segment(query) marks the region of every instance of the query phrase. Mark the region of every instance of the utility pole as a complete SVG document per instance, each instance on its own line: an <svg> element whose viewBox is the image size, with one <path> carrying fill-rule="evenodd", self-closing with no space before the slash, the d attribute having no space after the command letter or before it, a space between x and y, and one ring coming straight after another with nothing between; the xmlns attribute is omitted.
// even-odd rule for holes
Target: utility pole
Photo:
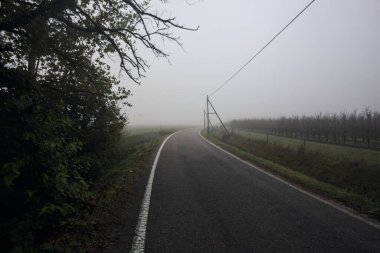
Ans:
<svg viewBox="0 0 380 253"><path fill-rule="evenodd" d="M214 107L209 99L209 97L207 94L207 133L209 136L209 126L211 122L210 121L209 115L211 114L215 114L217 117L222 126L227 134L229 134L228 130L227 129L219 116ZM213 113L210 112L209 105L210 105L213 111Z"/></svg>
<svg viewBox="0 0 380 253"><path fill-rule="evenodd" d="M214 112L213 114L215 114L219 120L222 126L228 135L228 133L229 133L227 129L219 116L214 107L210 101L209 99L208 101L212 108Z"/></svg>
<svg viewBox="0 0 380 253"><path fill-rule="evenodd" d="M209 97L207 94L207 110L206 108L207 112L207 135L209 135L209 122L210 124L209 115Z"/></svg>

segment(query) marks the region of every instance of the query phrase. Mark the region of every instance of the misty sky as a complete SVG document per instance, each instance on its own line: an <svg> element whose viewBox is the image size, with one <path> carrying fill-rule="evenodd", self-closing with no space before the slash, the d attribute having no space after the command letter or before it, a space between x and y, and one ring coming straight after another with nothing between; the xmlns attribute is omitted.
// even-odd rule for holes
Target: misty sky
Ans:
<svg viewBox="0 0 380 253"><path fill-rule="evenodd" d="M317 0L314 4L236 77L227 85L213 96L211 100L222 117L226 121L238 118L287 116L297 114L313 114L319 112L335 112L361 110L367 107L380 111L380 0ZM129 100L134 106L126 110L131 125L203 124L203 111L206 101L206 95L211 93L229 77L263 46L309 2L304 0L208 0L198 1L190 7L184 0L172 0L165 4L152 0L153 10L164 11L177 17L177 22L190 27L201 26L198 32L173 30L174 34L180 36L183 43L185 52L174 43L166 43L162 46L170 55L169 60L159 59L143 50L141 52L151 66L147 71L140 87L129 80L123 78L122 83L132 90L133 96Z"/></svg>

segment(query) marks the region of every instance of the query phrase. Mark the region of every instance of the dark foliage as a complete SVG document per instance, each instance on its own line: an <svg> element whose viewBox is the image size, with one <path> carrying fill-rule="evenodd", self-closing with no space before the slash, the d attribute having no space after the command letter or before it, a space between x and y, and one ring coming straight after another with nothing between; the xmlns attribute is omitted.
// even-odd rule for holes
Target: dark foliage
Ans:
<svg viewBox="0 0 380 253"><path fill-rule="evenodd" d="M45 247L48 239L75 227L74 221L79 217L78 210L88 210L91 197L88 184L82 176L83 172L90 169L90 161L81 155L83 141L75 136L77 129L73 121L65 112L63 101L56 101L49 91L39 87L38 83L30 80L25 72L14 70L9 70L2 68L0 72L2 83L0 112L2 137L0 146L1 150L1 196L2 205L1 212L1 252L7 252L11 251L18 252L33 251L32 245L36 244Z"/></svg>
<svg viewBox="0 0 380 253"><path fill-rule="evenodd" d="M149 12L149 1L109 0L51 0L45 1L37 0L15 1L3 0L0 4L0 127L1 134L0 147L0 200L2 204L0 222L0 252L78 252L80 240L76 242L68 241L70 231L81 231L85 241L91 226L83 219L91 212L96 201L96 183L109 165L119 158L117 142L127 119L120 112L120 105L129 105L126 100L130 94L111 73L105 57L118 58L121 72L137 83L147 65L137 52L138 45L149 49L158 56L167 55L153 43L152 37L157 37L179 42L169 31L173 27L188 29L175 23L173 17L165 18Z"/></svg>

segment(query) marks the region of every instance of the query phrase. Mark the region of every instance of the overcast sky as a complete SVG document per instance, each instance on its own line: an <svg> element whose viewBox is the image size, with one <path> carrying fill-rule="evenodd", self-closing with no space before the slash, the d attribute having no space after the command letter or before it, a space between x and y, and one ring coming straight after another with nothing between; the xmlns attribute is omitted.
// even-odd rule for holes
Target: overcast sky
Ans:
<svg viewBox="0 0 380 253"><path fill-rule="evenodd" d="M237 76L221 90L210 98L224 121L240 118L273 117L300 114L310 115L319 112L337 112L359 110L369 107L375 110L380 110L380 0L318 0ZM310 2L303 0L208 0L198 1L190 7L184 0L170 0L165 4L152 0L153 9L170 13L177 18L177 22L192 27L200 26L199 31L195 32L173 30L173 33L181 37L186 53L175 44L165 43L164 50L171 54L168 61L164 59L156 59L153 55L141 51L151 66L146 73L141 86L136 85L126 79L121 80L134 94L129 100L134 106L126 110L131 125L203 124L203 112L206 102L206 96L217 88L262 47L300 11Z"/></svg>

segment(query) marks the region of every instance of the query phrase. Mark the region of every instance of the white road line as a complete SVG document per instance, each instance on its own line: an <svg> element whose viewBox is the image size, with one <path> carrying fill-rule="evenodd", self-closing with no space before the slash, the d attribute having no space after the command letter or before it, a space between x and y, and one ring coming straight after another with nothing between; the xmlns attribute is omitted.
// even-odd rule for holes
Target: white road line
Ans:
<svg viewBox="0 0 380 253"><path fill-rule="evenodd" d="M223 149L215 144L211 142L201 135L201 131L199 131L199 136L204 140L218 149L223 152L231 156L245 164L281 182L293 188L298 191L303 193L332 207L344 213L365 223L375 228L380 230L380 224L376 221L365 218L354 213L346 207L342 206L339 206L338 204L331 202L316 195L312 193L306 191L293 184L286 181L281 178L270 173L261 168L254 165L247 161L242 159L231 153Z"/></svg>
<svg viewBox="0 0 380 253"><path fill-rule="evenodd" d="M142 203L137 225L135 230L135 234L133 240L132 247L130 253L140 253L144 252L145 248L146 232L148 217L150 202L152 187L153 182L155 174L156 167L162 150L165 144L168 140L171 137L180 131L177 131L167 137L161 145L156 155L150 174L147 184Z"/></svg>

